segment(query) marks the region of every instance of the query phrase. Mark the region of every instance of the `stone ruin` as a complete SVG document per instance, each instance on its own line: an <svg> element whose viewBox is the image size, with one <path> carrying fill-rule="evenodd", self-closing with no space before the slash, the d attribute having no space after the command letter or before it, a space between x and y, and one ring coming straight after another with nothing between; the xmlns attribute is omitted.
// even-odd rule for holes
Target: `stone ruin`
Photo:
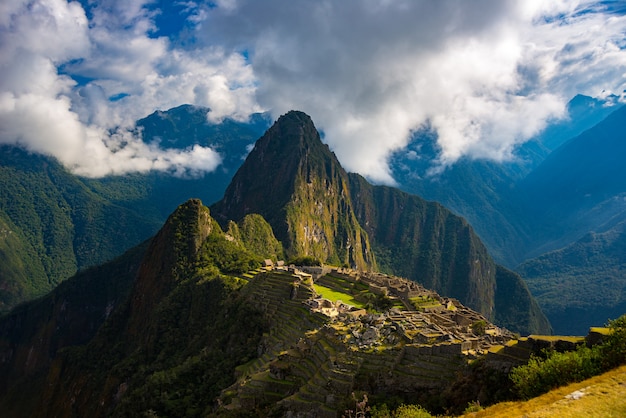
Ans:
<svg viewBox="0 0 626 418"><path fill-rule="evenodd" d="M415 282L402 278L380 273L364 272L341 268L329 270L331 276L340 278L349 282L366 284L373 294L382 295L401 302L405 309L392 308L388 312L377 314L369 314L363 309L358 309L340 301L334 302L321 298L309 299L305 303L312 312L320 312L333 319L332 327L344 333L344 342L359 349L368 349L379 346L392 346L398 344L437 345L442 344L451 345L460 353L483 353L492 346L502 344L513 338L513 333L492 324L481 314L463 305L456 299L442 297L435 292L427 289ZM432 301L432 306L417 310L411 300L417 298Z"/></svg>

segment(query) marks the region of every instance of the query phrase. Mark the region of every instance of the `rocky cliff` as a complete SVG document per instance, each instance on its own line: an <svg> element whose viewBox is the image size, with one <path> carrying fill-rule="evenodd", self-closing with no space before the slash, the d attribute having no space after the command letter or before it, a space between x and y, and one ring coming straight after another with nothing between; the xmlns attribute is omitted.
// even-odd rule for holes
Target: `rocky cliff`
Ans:
<svg viewBox="0 0 626 418"><path fill-rule="evenodd" d="M277 238L282 242L288 257L309 255L332 264L344 264L367 270L376 267L367 236L356 218L350 196L348 176L328 147L322 144L318 133L309 116L301 112L292 111L280 118L257 143L227 189L223 199L211 207L212 213L222 224L230 219L240 221L246 214L257 213L263 216L272 227Z"/></svg>

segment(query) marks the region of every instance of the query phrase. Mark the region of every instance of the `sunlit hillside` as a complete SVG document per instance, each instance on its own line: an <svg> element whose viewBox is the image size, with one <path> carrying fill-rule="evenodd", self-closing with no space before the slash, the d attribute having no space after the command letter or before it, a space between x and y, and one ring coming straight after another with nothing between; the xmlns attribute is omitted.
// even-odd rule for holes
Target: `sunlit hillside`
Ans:
<svg viewBox="0 0 626 418"><path fill-rule="evenodd" d="M626 366L622 366L616 369L584 381L568 385L551 391L543 395L525 402L506 402L495 405L478 412L468 413L463 417L504 417L508 418L515 417L552 417L557 418L572 417L626 417Z"/></svg>

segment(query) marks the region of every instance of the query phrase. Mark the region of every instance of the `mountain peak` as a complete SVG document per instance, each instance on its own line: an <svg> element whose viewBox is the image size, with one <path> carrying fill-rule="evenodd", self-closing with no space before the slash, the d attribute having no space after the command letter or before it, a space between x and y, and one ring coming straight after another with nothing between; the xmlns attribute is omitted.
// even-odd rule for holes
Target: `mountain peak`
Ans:
<svg viewBox="0 0 626 418"><path fill-rule="evenodd" d="M138 333L146 324L151 313L162 298L171 291L193 263L203 242L216 225L208 210L199 199L191 199L178 207L170 216L163 227L152 240L138 273L131 303L131 311L129 315L129 329L131 333Z"/></svg>
<svg viewBox="0 0 626 418"><path fill-rule="evenodd" d="M295 155L290 155L291 158L301 155L312 148L318 148L324 152L328 152L334 159L334 154L330 153L329 148L322 143L318 132L310 116L300 111L293 110L281 116L267 132L257 143L255 147L260 153L270 149L275 151L281 158L286 158L290 152L295 152Z"/></svg>
<svg viewBox="0 0 626 418"><path fill-rule="evenodd" d="M331 150L322 143L318 132L309 116L299 111L290 111L279 118L269 130L259 139L227 189L223 199L210 208L216 219L224 225L229 220L240 221L246 214L257 213L263 216L272 227L276 236L283 244L288 256L314 256L324 262L349 265L367 269L375 265L365 232L358 223L350 199L348 176Z"/></svg>

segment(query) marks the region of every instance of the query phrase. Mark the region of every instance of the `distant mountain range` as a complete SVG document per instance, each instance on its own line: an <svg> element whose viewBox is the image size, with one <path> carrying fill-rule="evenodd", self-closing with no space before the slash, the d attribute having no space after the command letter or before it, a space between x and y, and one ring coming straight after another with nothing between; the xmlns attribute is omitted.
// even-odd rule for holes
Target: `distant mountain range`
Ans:
<svg viewBox="0 0 626 418"><path fill-rule="evenodd" d="M184 148L197 143L213 147L223 155L223 164L214 172L197 179L181 179L158 173L139 174L98 179L77 178L66 172L56 161L3 145L0 168L3 186L0 192L0 308L5 311L18 303L44 294L78 270L108 260L156 232L169 213L186 198L197 197L209 203L218 201L255 142L269 126L267 115L254 115L249 124L227 120L218 125L206 123L206 109L185 105L165 112L159 111L137 122L146 142L158 141L162 147ZM502 164L487 161L463 159L437 176L426 175L438 153L435 134L426 129L416 133L406 152L392 155L391 166L401 189L441 203L469 220L497 262L529 275L527 267L518 264L550 251L565 251L589 234L621 236L611 229L623 222L624 187L620 159L623 155L624 109L607 100L578 96L568 104L569 119L549 125L543 134L519 148L516 161ZM408 230L414 216L438 218L438 208L389 188L369 185L358 175L344 173L328 149L307 155L328 160L324 169L284 165L281 178L294 174L293 183L278 184L275 177L264 180L251 170L232 183L246 186L250 208L262 209L289 255L302 250L329 261L367 268L376 268L414 278L444 293L465 292L476 300L471 305L484 312L477 302L504 285L488 284L475 291L450 285L454 280L436 278L458 269L439 271L428 265L424 244L400 235ZM574 330L582 335L593 322L582 314L569 317L566 325L558 316L550 316L557 332ZM312 175L344 194L340 199L324 195L321 185L311 183L306 194L299 185ZM383 229L390 215L388 206L407 207L415 208L393 222L402 228ZM284 216L294 223L318 222L322 229L293 229L271 217ZM550 277L569 277L575 266L552 263ZM623 301L619 298L605 307L598 307L597 318L612 317ZM325 207L311 219L298 212L298 202ZM221 208L238 195L233 188L213 209L222 223ZM549 316L561 308L539 295L539 301ZM300 155L274 150L275 161L296 160ZM552 279L528 275L530 287L544 280L549 288ZM429 234L436 241L444 229L449 233L450 227L431 231L414 231ZM596 282L591 265L578 275ZM565 305L579 306L584 296L579 294ZM619 283L622 276L617 273L601 283ZM126 232L121 235L112 233L111 224ZM619 293L619 289L608 285L601 289ZM619 260L604 260L604 264L621 265ZM279 187L291 188L295 194L290 201L288 190ZM285 202L273 199L279 191ZM276 167L258 166L271 172ZM116 237L102 239L110 233ZM443 260L447 252L436 258ZM599 276L604 269L598 265Z"/></svg>
<svg viewBox="0 0 626 418"><path fill-rule="evenodd" d="M580 248L592 236L620 237L626 206L626 177L622 162L626 154L626 108L609 99L605 101L577 95L568 105L569 119L551 125L538 137L520 147L517 160L505 163L477 160L463 159L439 175L428 176L427 172L437 155L435 134L426 130L416 135L407 153L398 153L392 157L392 167L400 188L440 202L466 218L474 226L496 260L522 273L557 332L584 334L592 324L605 322L623 309L626 298L623 294L623 261L593 240L594 257L570 264L571 258L558 256ZM593 288L601 294L611 294L615 297L604 299L590 298L582 288ZM530 274L529 265L539 265L549 259L550 265L543 277L535 267ZM620 238L610 238L614 246ZM574 281L569 280L573 275L579 278ZM559 289L563 290L558 301Z"/></svg>

